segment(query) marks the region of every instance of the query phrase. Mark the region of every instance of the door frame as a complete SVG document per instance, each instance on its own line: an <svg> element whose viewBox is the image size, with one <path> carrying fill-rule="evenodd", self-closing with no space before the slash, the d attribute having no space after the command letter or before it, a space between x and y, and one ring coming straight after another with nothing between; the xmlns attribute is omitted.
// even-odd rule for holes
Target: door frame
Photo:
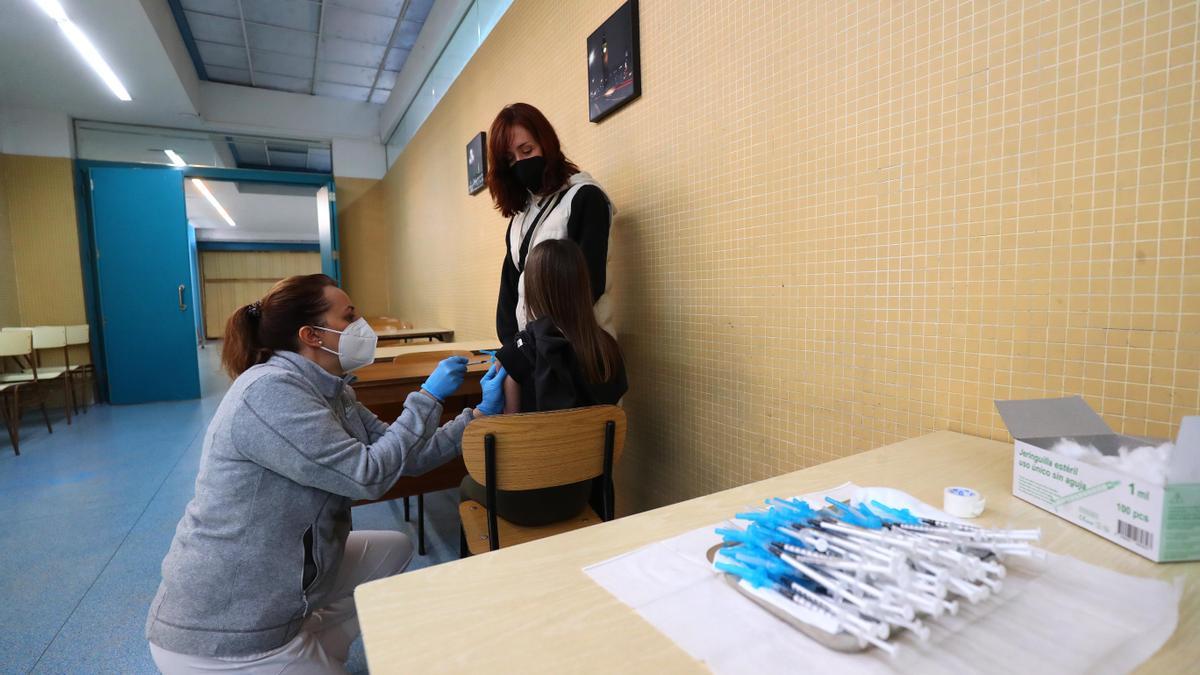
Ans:
<svg viewBox="0 0 1200 675"><path fill-rule="evenodd" d="M335 179L333 174L193 166L178 167L160 164L79 159L74 160L74 183L79 250L82 275L86 318L90 327L90 348L97 394L102 400L107 400L107 365L105 357L103 327L99 321L98 270L95 257L95 233L90 194L90 170L96 168L151 168L181 172L184 180L191 177L228 181L323 186L329 189L330 229L330 249L334 251L332 271L336 281L341 284L338 248L339 244Z"/></svg>

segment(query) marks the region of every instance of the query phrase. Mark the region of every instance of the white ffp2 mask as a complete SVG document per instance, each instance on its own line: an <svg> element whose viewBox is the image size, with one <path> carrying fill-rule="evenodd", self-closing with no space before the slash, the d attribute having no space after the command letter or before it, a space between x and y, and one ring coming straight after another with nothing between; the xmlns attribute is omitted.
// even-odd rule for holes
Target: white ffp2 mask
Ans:
<svg viewBox="0 0 1200 675"><path fill-rule="evenodd" d="M319 326L313 326L318 330L340 334L339 351L335 351L327 348L322 345L321 349L339 357L339 362L343 370L348 373L374 362L375 352L378 338L364 318L359 318L341 331Z"/></svg>

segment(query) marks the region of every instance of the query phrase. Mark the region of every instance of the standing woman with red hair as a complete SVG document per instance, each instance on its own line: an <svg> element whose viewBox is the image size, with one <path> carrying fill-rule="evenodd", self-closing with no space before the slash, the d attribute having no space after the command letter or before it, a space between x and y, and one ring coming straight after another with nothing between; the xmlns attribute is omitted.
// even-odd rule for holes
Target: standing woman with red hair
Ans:
<svg viewBox="0 0 1200 675"><path fill-rule="evenodd" d="M564 156L557 135L548 120L537 108L525 103L514 103L502 109L490 127L487 184L497 210L510 219L506 239L506 251L497 306L497 335L502 345L510 343L527 322L524 286L524 271L527 256L541 241L568 238L580 246L587 264L596 322L614 338L611 278L608 273L610 233L614 210L607 195L593 178Z"/></svg>

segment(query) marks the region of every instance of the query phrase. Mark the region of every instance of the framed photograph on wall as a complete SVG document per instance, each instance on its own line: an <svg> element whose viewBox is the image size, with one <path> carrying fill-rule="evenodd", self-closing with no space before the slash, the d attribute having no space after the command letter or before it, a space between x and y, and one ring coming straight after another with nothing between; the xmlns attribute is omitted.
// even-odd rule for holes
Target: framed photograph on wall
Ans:
<svg viewBox="0 0 1200 675"><path fill-rule="evenodd" d="M467 160L468 194L473 195L481 191L485 187L486 157L486 132L480 132L467 144L466 151Z"/></svg>
<svg viewBox="0 0 1200 675"><path fill-rule="evenodd" d="M591 122L597 122L641 95L640 61L637 0L628 0L609 17L587 40L589 118Z"/></svg>

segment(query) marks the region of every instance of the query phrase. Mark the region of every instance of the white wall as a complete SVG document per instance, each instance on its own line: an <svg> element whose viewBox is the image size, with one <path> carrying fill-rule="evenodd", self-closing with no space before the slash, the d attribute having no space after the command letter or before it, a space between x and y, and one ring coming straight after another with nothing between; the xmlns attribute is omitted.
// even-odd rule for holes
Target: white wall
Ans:
<svg viewBox="0 0 1200 675"><path fill-rule="evenodd" d="M333 138L332 143L333 171L335 176L361 178L382 179L387 169L384 145L376 139L363 140L359 139Z"/></svg>
<svg viewBox="0 0 1200 675"><path fill-rule="evenodd" d="M59 157L71 157L73 132L71 120L66 113L9 106L0 106L0 153L8 154Z"/></svg>
<svg viewBox="0 0 1200 675"><path fill-rule="evenodd" d="M208 125L217 128L296 137L378 139L379 112L381 105L247 87L206 81L200 83L201 98L200 115Z"/></svg>

